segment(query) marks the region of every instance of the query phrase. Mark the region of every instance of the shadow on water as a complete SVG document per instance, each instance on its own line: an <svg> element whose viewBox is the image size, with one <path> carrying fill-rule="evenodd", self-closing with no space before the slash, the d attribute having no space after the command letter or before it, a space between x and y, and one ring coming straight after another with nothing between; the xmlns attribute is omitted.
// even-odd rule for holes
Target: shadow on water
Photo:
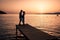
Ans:
<svg viewBox="0 0 60 40"><path fill-rule="evenodd" d="M25 36L23 37L29 38L26 40L33 40L31 39L36 40L60 40L54 36L52 36L40 30L35 28L32 26L28 24L24 24L26 25L16 25L16 28ZM17 33L17 32L16 31L16 33Z"/></svg>

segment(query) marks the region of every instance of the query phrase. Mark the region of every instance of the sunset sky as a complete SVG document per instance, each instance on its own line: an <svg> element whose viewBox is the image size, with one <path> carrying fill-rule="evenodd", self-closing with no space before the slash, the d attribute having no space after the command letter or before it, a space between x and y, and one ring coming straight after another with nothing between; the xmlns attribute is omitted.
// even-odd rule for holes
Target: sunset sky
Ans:
<svg viewBox="0 0 60 40"><path fill-rule="evenodd" d="M0 10L2 10L8 12L12 12L17 13L22 9L26 11L28 13L43 13L56 12L60 12L60 0L0 0Z"/></svg>

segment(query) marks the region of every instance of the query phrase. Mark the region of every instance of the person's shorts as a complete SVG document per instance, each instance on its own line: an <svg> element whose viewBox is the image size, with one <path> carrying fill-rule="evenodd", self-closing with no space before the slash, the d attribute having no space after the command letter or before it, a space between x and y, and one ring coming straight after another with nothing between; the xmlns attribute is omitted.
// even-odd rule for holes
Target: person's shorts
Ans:
<svg viewBox="0 0 60 40"><path fill-rule="evenodd" d="M23 21L23 18L19 19L22 21Z"/></svg>

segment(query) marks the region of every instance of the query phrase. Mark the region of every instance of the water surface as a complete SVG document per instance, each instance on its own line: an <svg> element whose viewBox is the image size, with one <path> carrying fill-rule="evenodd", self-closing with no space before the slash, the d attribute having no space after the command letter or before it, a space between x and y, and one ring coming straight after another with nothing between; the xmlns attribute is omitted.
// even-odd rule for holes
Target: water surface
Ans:
<svg viewBox="0 0 60 40"><path fill-rule="evenodd" d="M60 16L56 16L56 15L36 15L36 14L27 14L25 15L25 25L27 23L35 27L36 28L43 31L44 32L48 33L49 34L53 36L57 36L58 37L60 36ZM6 37L7 39L8 37L17 36L15 35L16 34L16 31L15 30L16 30L16 26L19 23L19 15L18 14L0 14L0 38L5 38ZM5 36L5 37L4 36Z"/></svg>

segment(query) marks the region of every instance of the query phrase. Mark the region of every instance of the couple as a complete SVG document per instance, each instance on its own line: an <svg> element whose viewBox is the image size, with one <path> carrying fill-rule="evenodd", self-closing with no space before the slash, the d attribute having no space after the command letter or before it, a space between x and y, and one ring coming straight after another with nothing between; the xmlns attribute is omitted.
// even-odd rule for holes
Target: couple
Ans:
<svg viewBox="0 0 60 40"><path fill-rule="evenodd" d="M25 11L21 10L19 14L19 25L22 25L20 24L24 25L24 21L25 17L24 19L25 13Z"/></svg>

